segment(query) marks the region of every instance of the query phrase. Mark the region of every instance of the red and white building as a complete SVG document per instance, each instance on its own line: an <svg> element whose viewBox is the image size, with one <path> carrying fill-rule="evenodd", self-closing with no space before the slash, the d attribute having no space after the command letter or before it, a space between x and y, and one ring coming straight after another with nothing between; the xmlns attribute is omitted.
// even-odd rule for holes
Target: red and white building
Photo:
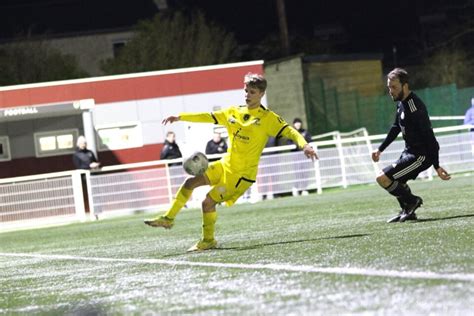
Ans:
<svg viewBox="0 0 474 316"><path fill-rule="evenodd" d="M72 157L78 135L85 135L88 141L88 148L96 152L103 166L146 161L158 160L167 130L173 130L176 134L178 143L184 155L196 150L204 151L206 142L212 137L214 125L179 122L169 126L162 126L161 121L164 117L184 111L212 111L232 105L244 104L243 79L244 75L250 72L263 74L263 61L249 62L122 75L110 76L4 87L0 88L0 178L46 173L73 169Z"/></svg>

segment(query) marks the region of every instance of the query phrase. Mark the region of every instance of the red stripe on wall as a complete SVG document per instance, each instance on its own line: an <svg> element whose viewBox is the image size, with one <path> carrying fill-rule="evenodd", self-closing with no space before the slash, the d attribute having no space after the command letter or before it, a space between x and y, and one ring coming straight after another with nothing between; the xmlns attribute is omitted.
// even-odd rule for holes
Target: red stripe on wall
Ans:
<svg viewBox="0 0 474 316"><path fill-rule="evenodd" d="M163 144L152 144L150 145L146 145L142 147L136 148L127 149L110 151L99 152L98 155L102 166L124 164L140 162L159 160L160 158L160 154Z"/></svg>
<svg viewBox="0 0 474 316"><path fill-rule="evenodd" d="M243 87L243 76L249 72L263 73L263 67L260 63L256 65L242 66L231 68L201 70L182 73L166 74L120 79L112 79L104 81L78 83L41 87L36 87L14 90L0 91L0 108L20 106L31 106L40 104L55 103L85 99L95 99L96 104L153 98L180 95L238 89Z"/></svg>
<svg viewBox="0 0 474 316"><path fill-rule="evenodd" d="M32 157L16 159L9 161L4 161L0 163L0 178L6 178L46 173L73 170L74 166L72 160L72 155L64 155L62 156L55 156L39 158ZM153 144L141 147L121 150L100 152L98 154L98 158L102 166L141 162L148 161L159 160L161 150L164 144Z"/></svg>
<svg viewBox="0 0 474 316"><path fill-rule="evenodd" d="M73 170L74 166L72 160L72 155L67 155L63 156L56 156L39 158L33 157L21 158L8 161L4 161L0 163L0 178L6 178L38 174L55 172Z"/></svg>

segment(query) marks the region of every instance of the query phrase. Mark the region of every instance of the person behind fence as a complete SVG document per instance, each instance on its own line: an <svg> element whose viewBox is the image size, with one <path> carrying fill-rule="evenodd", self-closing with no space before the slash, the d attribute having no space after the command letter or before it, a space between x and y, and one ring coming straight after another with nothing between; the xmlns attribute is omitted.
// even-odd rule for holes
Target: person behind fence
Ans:
<svg viewBox="0 0 474 316"><path fill-rule="evenodd" d="M221 137L221 133L217 132L215 132L213 138L214 139L209 140L206 146L205 154L222 154L226 152L228 148L227 145L226 141Z"/></svg>
<svg viewBox="0 0 474 316"><path fill-rule="evenodd" d="M300 193L303 195L308 195L307 187L309 183L303 179L306 175L306 173L304 170L307 162L301 163L297 162L293 164L293 166L295 172L294 174L296 178L295 185L292 189L292 195L297 197ZM293 128L299 132L305 139L309 144L311 141L311 135L308 131L303 128L303 121L299 118L295 118L293 121ZM295 143L289 139L287 141L287 145L291 145ZM298 151L299 149L297 146L293 151Z"/></svg>
<svg viewBox="0 0 474 316"><path fill-rule="evenodd" d="M160 154L160 159L174 159L181 158L182 154L178 145L176 142L176 136L174 132L172 131L168 131L166 135L166 137L165 142ZM175 164L170 164L170 166L177 165L181 165L178 163L173 163Z"/></svg>
<svg viewBox="0 0 474 316"><path fill-rule="evenodd" d="M87 139L83 136L79 136L76 145L76 149L73 155L73 163L76 169L87 169L85 170L95 169L99 168L100 164L97 159L95 155L91 150L87 149Z"/></svg>
<svg viewBox="0 0 474 316"><path fill-rule="evenodd" d="M466 112L464 118L464 125L470 125L472 126L470 129L471 132L474 132L474 97L472 98L471 99L471 106Z"/></svg>
<svg viewBox="0 0 474 316"><path fill-rule="evenodd" d="M260 103L265 93L267 82L263 76L249 73L244 77L245 105L236 106L210 113L180 113L176 116L169 116L162 120L164 125L180 121L220 124L227 129L229 137L229 150L220 160L212 162L204 174L187 178L178 191L168 211L162 215L145 221L145 224L155 227L171 228L178 213L189 198L195 188L206 185L211 185L210 189L202 203L202 238L187 251L197 251L215 248L217 244L215 237L215 225L217 217L216 204L224 202L229 206L233 205L237 200L255 181L261 154L270 136L277 137L284 136L293 140L303 151L305 156L312 159L318 158L314 150L297 131L292 128L278 115Z"/></svg>
<svg viewBox="0 0 474 316"><path fill-rule="evenodd" d="M378 184L396 198L401 208L400 213L387 222L403 222L407 220L416 220L417 216L415 212L423 203L422 198L413 194L407 184L407 180L414 180L420 172L433 166L441 180L449 180L450 176L446 170L439 165L439 146L432 129L426 106L416 94L410 91L409 84L409 76L406 70L400 68L396 68L388 74L387 85L390 96L396 103L396 112L394 122L385 139L378 148L372 152L372 158L374 162L378 162L382 153L396 138L401 131L405 144L405 148L397 161L384 168L376 180Z"/></svg>
<svg viewBox="0 0 474 316"><path fill-rule="evenodd" d="M309 144L311 141L311 135L307 130L303 128L303 123L301 119L299 118L294 118L293 123L293 125L294 129L298 131L305 139ZM293 144L295 143L291 140L288 140L288 144ZM298 148L294 149L297 150L298 150Z"/></svg>

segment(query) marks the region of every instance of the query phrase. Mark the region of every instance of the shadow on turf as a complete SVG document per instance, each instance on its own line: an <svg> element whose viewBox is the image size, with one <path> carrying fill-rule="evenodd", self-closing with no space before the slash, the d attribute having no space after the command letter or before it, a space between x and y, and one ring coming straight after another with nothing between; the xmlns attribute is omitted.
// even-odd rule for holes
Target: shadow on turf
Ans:
<svg viewBox="0 0 474 316"><path fill-rule="evenodd" d="M369 236L371 234L352 234L350 235L335 236L329 237L324 237L309 239L294 240L286 241L273 242L269 243L265 243L254 245L245 246L237 247L219 247L214 250L248 250L260 248L268 246L280 245L297 243L317 241L333 239L341 239L361 237Z"/></svg>
<svg viewBox="0 0 474 316"><path fill-rule="evenodd" d="M466 215L461 215L445 217L436 218L418 219L419 220L412 222L415 223L428 222L433 221L437 221L454 219L461 218L474 217L474 214L464 214Z"/></svg>
<svg viewBox="0 0 474 316"><path fill-rule="evenodd" d="M218 248L212 249L213 251L228 250L235 250L239 251L256 249L268 246L280 245L297 243L308 242L335 239L341 239L361 237L369 236L371 234L352 234L350 235L344 235L338 236L324 237L308 239L295 240L266 243L259 244L255 245L244 246L238 247L222 247L218 246ZM192 252L188 253L178 253L163 255L158 258L167 258L174 257L191 254L200 253L202 252Z"/></svg>

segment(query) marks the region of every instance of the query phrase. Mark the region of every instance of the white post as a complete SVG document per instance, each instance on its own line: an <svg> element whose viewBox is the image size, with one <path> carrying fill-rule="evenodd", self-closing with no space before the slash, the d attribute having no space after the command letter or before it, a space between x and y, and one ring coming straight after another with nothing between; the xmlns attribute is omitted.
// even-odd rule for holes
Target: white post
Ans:
<svg viewBox="0 0 474 316"><path fill-rule="evenodd" d="M430 167L427 171L428 173L428 178L429 180L433 180L433 175L434 167Z"/></svg>
<svg viewBox="0 0 474 316"><path fill-rule="evenodd" d="M86 217L84 201L82 182L81 175L85 172L81 170L75 170L72 175L72 179L73 193L75 208L77 218L81 221L85 221Z"/></svg>
<svg viewBox="0 0 474 316"><path fill-rule="evenodd" d="M172 187L171 180L171 176L169 170L169 165L167 162L165 165L166 170L166 174L167 184L168 190L169 202L171 205L173 198Z"/></svg>
<svg viewBox="0 0 474 316"><path fill-rule="evenodd" d="M345 162L340 133L335 136L336 149L337 147L341 168L341 172L342 184L343 188L347 188L347 179L345 166Z"/></svg>
<svg viewBox="0 0 474 316"><path fill-rule="evenodd" d="M258 202L262 200L261 196L259 193L258 186L258 182L256 181L250 188L250 196L249 201L250 203L254 203Z"/></svg>
<svg viewBox="0 0 474 316"><path fill-rule="evenodd" d="M91 177L91 173L88 169L86 172L86 187L89 204L89 208L90 216L95 218L98 219L98 214L99 212L96 213L94 205L92 190Z"/></svg>
<svg viewBox="0 0 474 316"><path fill-rule="evenodd" d="M378 176L379 172L379 168L377 163L372 160L371 154L373 150L372 145L367 131L364 127L363 134L364 139L365 137L366 144L368 148L369 154L369 158L372 163L375 175L376 176Z"/></svg>
<svg viewBox="0 0 474 316"><path fill-rule="evenodd" d="M317 194L322 194L322 185L320 168L319 161L320 160L316 159L314 161L314 166L316 181ZM317 145L314 143L311 144L315 151L317 152Z"/></svg>
<svg viewBox="0 0 474 316"><path fill-rule="evenodd" d="M87 148L92 151L95 155L97 158L97 150L96 141L92 116L92 112L89 110L87 110L82 113L83 124L84 130L84 137L86 138L87 142Z"/></svg>

